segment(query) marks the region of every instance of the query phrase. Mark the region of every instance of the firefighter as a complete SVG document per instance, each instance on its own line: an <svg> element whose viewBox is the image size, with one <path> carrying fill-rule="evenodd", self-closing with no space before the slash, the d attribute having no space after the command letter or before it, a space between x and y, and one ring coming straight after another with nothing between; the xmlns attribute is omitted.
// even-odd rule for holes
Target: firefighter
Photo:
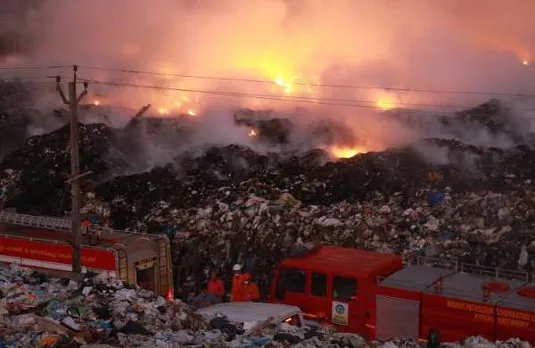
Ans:
<svg viewBox="0 0 535 348"><path fill-rule="evenodd" d="M243 283L244 281L243 276L244 276L241 271L242 269L241 265L237 264L236 263L233 267L232 289L231 290L231 301L243 301L244 296L243 291L244 290Z"/></svg>
<svg viewBox="0 0 535 348"><path fill-rule="evenodd" d="M233 268L234 275L232 282L231 301L236 302L242 302L255 301L260 299L260 295L259 290L257 284L251 281L252 277L250 273L243 274L241 265L236 264Z"/></svg>
<svg viewBox="0 0 535 348"><path fill-rule="evenodd" d="M243 283L244 301L256 301L260 300L260 293L258 287L256 283L251 281L252 276L248 273L247 273L243 275Z"/></svg>
<svg viewBox="0 0 535 348"><path fill-rule="evenodd" d="M208 282L207 288L208 292L212 294L217 299L218 303L222 302L225 294L225 289L223 281L219 278L217 273L214 269L210 273L210 278Z"/></svg>

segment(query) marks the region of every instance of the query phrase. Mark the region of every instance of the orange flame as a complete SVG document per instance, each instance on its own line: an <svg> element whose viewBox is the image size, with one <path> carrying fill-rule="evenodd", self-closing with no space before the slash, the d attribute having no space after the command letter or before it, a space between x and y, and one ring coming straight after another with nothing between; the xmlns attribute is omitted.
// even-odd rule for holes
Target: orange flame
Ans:
<svg viewBox="0 0 535 348"><path fill-rule="evenodd" d="M388 96L381 96L376 102L376 107L382 110L390 110L395 108L397 104L395 98Z"/></svg>
<svg viewBox="0 0 535 348"><path fill-rule="evenodd" d="M172 290L173 289L169 289L167 293L167 300L172 301L174 301L174 294Z"/></svg>
<svg viewBox="0 0 535 348"><path fill-rule="evenodd" d="M251 128L248 134L249 137L255 137L257 134L256 130L253 128Z"/></svg>
<svg viewBox="0 0 535 348"><path fill-rule="evenodd" d="M158 111L161 115L168 115L170 111L168 110L170 109L164 108L159 108Z"/></svg>
<svg viewBox="0 0 535 348"><path fill-rule="evenodd" d="M350 158L355 156L359 154L367 152L364 148L360 147L339 147L335 146L330 149L330 152L334 157L339 158Z"/></svg>
<svg viewBox="0 0 535 348"><path fill-rule="evenodd" d="M294 89L292 82L295 80L295 77L290 78L290 81L287 81L287 80L283 78L282 74L278 73L275 82L278 86L282 87L285 94L289 95L293 93Z"/></svg>

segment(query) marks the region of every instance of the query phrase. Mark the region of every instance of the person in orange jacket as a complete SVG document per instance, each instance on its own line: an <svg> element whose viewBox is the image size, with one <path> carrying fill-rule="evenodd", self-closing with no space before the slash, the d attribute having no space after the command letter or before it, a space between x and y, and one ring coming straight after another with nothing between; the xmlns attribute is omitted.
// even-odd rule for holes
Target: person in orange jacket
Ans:
<svg viewBox="0 0 535 348"><path fill-rule="evenodd" d="M241 272L241 265L237 264L233 266L233 273L231 295L231 301L235 302L239 302L244 300L244 276Z"/></svg>
<svg viewBox="0 0 535 348"><path fill-rule="evenodd" d="M241 265L235 265L233 268L234 274L232 284L232 288L231 301L236 302L245 302L259 300L260 296L258 287L255 283L250 281L252 277L249 273L241 274Z"/></svg>
<svg viewBox="0 0 535 348"><path fill-rule="evenodd" d="M225 293L225 289L223 281L219 278L217 273L214 269L210 273L210 279L207 286L208 293L210 293L220 302L222 302Z"/></svg>
<svg viewBox="0 0 535 348"><path fill-rule="evenodd" d="M260 300L260 293L257 284L251 281L252 276L248 273L243 276L244 283L243 281L244 291L244 301L255 301Z"/></svg>

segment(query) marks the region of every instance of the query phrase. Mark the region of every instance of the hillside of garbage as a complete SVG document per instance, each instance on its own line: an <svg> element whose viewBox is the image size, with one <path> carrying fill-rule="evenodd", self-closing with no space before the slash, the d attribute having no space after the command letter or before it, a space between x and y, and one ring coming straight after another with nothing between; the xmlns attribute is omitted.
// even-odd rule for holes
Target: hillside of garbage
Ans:
<svg viewBox="0 0 535 348"><path fill-rule="evenodd" d="M533 181L535 177L535 151L531 135L500 101L492 101L449 117L438 117L442 134L453 134L451 138L424 138L415 143L379 152L363 153L348 159L334 159L326 150L314 149L299 152L287 146L287 151L259 151L243 145L214 146L178 152L163 165L136 171L133 164L147 151L147 142L165 137L169 132L182 135L189 124L181 119L134 118L118 129L103 123L80 124L80 172L91 172L82 182L82 190L88 197L84 203L86 211L104 219L110 215L114 228L155 233L166 233L172 238L180 295L187 299L198 290L207 268L216 266L227 276L233 263L246 263L259 282L267 284L275 265L291 251L298 239L412 255L424 255L455 259L488 266L532 270L534 263L531 231L535 223ZM70 197L67 182L70 169L69 130L65 111L57 110L49 115L41 115L41 124L48 119L59 124L58 129L31 137L28 128L35 118L31 110L18 110L16 101L22 90L5 87L0 133L18 135L18 142L12 142L10 148L0 145L5 152L0 164L1 200L5 208L16 208L18 212L40 215L68 216ZM243 110L233 116L237 126L254 127L258 134L258 141L275 146L287 141L296 127L291 121L278 118L270 112ZM453 136L461 128L476 127L496 136L508 136L509 146L492 147L463 143ZM314 134L329 140L352 137L342 127L324 121L314 129ZM404 117L407 123L431 121Z"/></svg>

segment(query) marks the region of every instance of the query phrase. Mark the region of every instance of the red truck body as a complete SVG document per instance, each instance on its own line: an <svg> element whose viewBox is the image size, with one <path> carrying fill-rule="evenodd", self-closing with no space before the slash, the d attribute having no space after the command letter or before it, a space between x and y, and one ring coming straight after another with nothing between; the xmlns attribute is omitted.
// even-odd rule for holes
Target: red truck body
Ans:
<svg viewBox="0 0 535 348"><path fill-rule="evenodd" d="M88 235L83 236L81 251L82 271L105 272L129 284L136 284L164 296L172 297L174 293L170 244L168 237L164 235L152 235L107 229L101 231L101 237L98 241ZM51 270L70 273L72 269L72 238L69 220L51 217L43 217L0 211L0 262L13 263L32 268Z"/></svg>
<svg viewBox="0 0 535 348"><path fill-rule="evenodd" d="M360 333L370 338L410 337L424 341L431 329L438 330L442 341L457 341L473 335L480 335L492 340L502 340L515 337L535 343L535 288L529 282L528 274L524 272L500 270L465 264L434 260L416 259L404 266L400 256L338 247L325 247L301 257L285 259L278 268L271 288L270 299L274 302L300 306L306 317L334 326L340 331Z"/></svg>
<svg viewBox="0 0 535 348"><path fill-rule="evenodd" d="M70 271L72 268L72 247L65 243L42 240L14 238L3 234L0 238L0 262L15 263L22 266L63 271ZM90 269L96 271L109 271L111 275L115 276L118 264L118 257L115 249L92 246L82 248L81 253L82 266L85 270Z"/></svg>

